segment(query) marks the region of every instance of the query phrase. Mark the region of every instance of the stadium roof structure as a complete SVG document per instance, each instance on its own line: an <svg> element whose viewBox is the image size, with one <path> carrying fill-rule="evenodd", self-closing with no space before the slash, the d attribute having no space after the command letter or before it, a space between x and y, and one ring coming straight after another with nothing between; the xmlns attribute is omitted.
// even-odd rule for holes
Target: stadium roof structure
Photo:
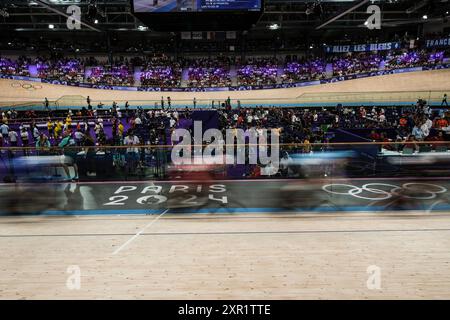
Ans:
<svg viewBox="0 0 450 320"><path fill-rule="evenodd" d="M279 23L283 29L306 27L312 28L362 3L375 4L380 6L385 24L392 27L408 24L419 24L442 21L448 14L450 7L448 0L335 0L266 0L264 13L261 19L255 27L265 29L269 24ZM113 30L118 31L138 31L141 24L131 13L131 0L0 0L0 25L2 30L8 29L19 31L35 30L48 31L48 24L53 24L57 30L66 30L65 25L66 19L65 7L72 4L80 6L85 14L83 20L86 24L86 30L97 31ZM362 27L367 17L366 7L360 6L328 24L326 28L353 28ZM95 19L99 21L98 25L94 24ZM422 19L426 15L428 19Z"/></svg>
<svg viewBox="0 0 450 320"><path fill-rule="evenodd" d="M275 34L284 38L316 38L315 42L346 38L348 33L365 37L369 32L364 24L370 15L365 11L370 4L377 4L381 9L382 31L373 30L369 33L375 37L379 37L392 33L415 33L426 25L434 25L447 26L450 7L450 0L327 0L265 0L263 13L258 22L239 34L248 37L273 39ZM11 37L32 37L37 34L42 37L51 37L72 31L66 27L67 16L66 9L71 4L77 4L82 9L82 28L76 32L89 38L100 37L104 38L104 33L115 36L125 32L128 39L141 40L144 34L147 39L166 39L177 38L172 32L155 32L144 23L134 16L132 12L131 0L0 0L0 42L11 42ZM4 45L0 44L0 48L4 49Z"/></svg>

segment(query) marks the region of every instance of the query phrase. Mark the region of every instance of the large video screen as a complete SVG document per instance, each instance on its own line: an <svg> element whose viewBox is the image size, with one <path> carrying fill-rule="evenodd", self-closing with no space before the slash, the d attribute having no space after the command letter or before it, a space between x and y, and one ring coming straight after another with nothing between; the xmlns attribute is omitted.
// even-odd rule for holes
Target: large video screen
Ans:
<svg viewBox="0 0 450 320"><path fill-rule="evenodd" d="M133 0L134 4L134 12L145 13L155 13L184 12L197 12L240 11L261 11L261 0Z"/></svg>

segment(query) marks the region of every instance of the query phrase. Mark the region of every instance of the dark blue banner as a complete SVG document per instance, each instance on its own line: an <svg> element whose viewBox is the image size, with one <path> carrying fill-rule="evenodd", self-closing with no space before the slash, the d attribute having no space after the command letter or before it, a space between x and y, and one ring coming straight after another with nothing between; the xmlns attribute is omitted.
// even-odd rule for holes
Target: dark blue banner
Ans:
<svg viewBox="0 0 450 320"><path fill-rule="evenodd" d="M441 39L438 39L426 40L426 44L425 44L427 48L438 47L449 47L450 45L450 38L445 38Z"/></svg>
<svg viewBox="0 0 450 320"><path fill-rule="evenodd" d="M25 81L42 82L40 78L36 78L23 76L7 75L0 74L0 78L5 79L20 80Z"/></svg>
<svg viewBox="0 0 450 320"><path fill-rule="evenodd" d="M359 52L382 51L401 49L401 42L389 42L387 43L362 44L356 45L344 45L326 46L324 50L328 53L338 53Z"/></svg>

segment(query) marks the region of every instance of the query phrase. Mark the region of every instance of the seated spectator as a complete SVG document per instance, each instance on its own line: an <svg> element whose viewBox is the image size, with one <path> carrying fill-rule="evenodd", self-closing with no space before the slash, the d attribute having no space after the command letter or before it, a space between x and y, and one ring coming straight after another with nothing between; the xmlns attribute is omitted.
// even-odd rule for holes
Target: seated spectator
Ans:
<svg viewBox="0 0 450 320"><path fill-rule="evenodd" d="M45 134L41 133L39 137L36 142L36 145L35 145L37 149L43 149L50 148L51 146L50 142Z"/></svg>
<svg viewBox="0 0 450 320"><path fill-rule="evenodd" d="M441 130L449 126L449 124L446 118L436 117L434 121L434 126L436 129Z"/></svg>
<svg viewBox="0 0 450 320"><path fill-rule="evenodd" d="M425 137L426 137L424 132L423 131L421 126L419 125L415 125L412 131L412 135L409 137L413 136L417 141L423 141Z"/></svg>
<svg viewBox="0 0 450 320"><path fill-rule="evenodd" d="M372 130L370 135L369 136L370 139L374 142L379 142L381 139L380 133L379 135L375 130Z"/></svg>
<svg viewBox="0 0 450 320"><path fill-rule="evenodd" d="M439 131L437 134L437 135L430 136L426 138L427 141L440 142L446 141L442 131ZM447 146L447 144L441 144L435 143L437 144L431 144L434 149L435 149L440 146Z"/></svg>

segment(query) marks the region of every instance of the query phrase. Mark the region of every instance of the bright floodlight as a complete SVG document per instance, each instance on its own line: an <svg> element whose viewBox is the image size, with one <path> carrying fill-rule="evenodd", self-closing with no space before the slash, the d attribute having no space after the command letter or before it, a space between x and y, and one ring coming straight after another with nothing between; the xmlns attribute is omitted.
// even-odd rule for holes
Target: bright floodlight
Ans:
<svg viewBox="0 0 450 320"><path fill-rule="evenodd" d="M269 25L269 29L272 30L276 30L280 28L281 27L277 24L276 23Z"/></svg>

